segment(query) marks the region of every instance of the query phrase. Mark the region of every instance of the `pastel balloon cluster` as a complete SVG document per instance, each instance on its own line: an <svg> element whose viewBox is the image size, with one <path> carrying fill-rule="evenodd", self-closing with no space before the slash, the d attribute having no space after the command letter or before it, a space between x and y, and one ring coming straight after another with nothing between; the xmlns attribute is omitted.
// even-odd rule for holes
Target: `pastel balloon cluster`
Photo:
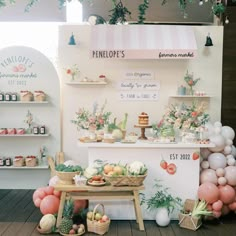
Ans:
<svg viewBox="0 0 236 236"><path fill-rule="evenodd" d="M233 142L235 136L235 132L231 127L227 126L222 126L221 122L217 122L213 125L209 124L207 126L209 138L211 142L215 144L215 147L210 148L206 149L201 149L200 180L200 185L198 191L198 198L203 199L208 202L208 206L209 210L212 210L214 217L218 218L222 215L225 215L232 211L236 212L236 163L235 159L236 155L236 149Z"/></svg>
<svg viewBox="0 0 236 236"><path fill-rule="evenodd" d="M55 214L57 213L59 208L60 198L61 192L55 190L53 186L49 186L45 187L41 187L35 190L33 194L33 201L35 206L38 207L43 215L48 214Z"/></svg>

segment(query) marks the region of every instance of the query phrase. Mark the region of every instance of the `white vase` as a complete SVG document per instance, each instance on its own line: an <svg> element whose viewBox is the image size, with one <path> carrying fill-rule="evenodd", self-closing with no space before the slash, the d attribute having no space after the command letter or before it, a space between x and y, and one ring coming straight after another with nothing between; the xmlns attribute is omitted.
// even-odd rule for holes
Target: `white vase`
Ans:
<svg viewBox="0 0 236 236"><path fill-rule="evenodd" d="M168 225L169 225L170 221L169 213L168 212L167 208L161 207L159 208L157 208L156 217L156 223L160 226L164 227Z"/></svg>

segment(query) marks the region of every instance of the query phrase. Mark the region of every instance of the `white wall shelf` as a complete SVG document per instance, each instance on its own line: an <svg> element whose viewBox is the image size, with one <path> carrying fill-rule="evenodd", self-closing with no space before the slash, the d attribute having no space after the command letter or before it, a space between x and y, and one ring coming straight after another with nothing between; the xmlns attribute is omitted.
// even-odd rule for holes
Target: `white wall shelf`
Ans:
<svg viewBox="0 0 236 236"><path fill-rule="evenodd" d="M8 135L10 134L3 134L5 135L0 135L0 137L47 137L51 135L49 134L21 134L23 135L17 134Z"/></svg>
<svg viewBox="0 0 236 236"><path fill-rule="evenodd" d="M172 95L168 97L177 98L210 98L214 96L206 95L202 96L192 95Z"/></svg>
<svg viewBox="0 0 236 236"><path fill-rule="evenodd" d="M65 84L72 85L105 85L108 83L104 81L96 82L85 82L79 81L77 82L68 82Z"/></svg>
<svg viewBox="0 0 236 236"><path fill-rule="evenodd" d="M43 101L39 102L35 101L0 101L0 104L46 104L49 102L47 101Z"/></svg>
<svg viewBox="0 0 236 236"><path fill-rule="evenodd" d="M32 167L24 166L20 167L16 167L12 165L13 166L1 166L0 169L9 170L30 170L34 169L32 170L39 169L47 169L50 167L47 165L41 165Z"/></svg>

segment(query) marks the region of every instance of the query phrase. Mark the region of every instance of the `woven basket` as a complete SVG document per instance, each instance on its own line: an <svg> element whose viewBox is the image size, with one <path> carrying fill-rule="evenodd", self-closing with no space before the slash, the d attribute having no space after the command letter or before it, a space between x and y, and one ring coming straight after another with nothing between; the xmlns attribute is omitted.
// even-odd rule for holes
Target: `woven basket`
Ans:
<svg viewBox="0 0 236 236"><path fill-rule="evenodd" d="M61 185L62 184L73 184L74 182L73 176L74 177L76 175L80 175L80 172L79 171L75 172L68 172L56 171L56 175L59 177Z"/></svg>
<svg viewBox="0 0 236 236"><path fill-rule="evenodd" d="M109 182L113 186L141 186L147 175L148 174L143 175L135 176L128 175L130 176L110 176L103 174L106 181Z"/></svg>
<svg viewBox="0 0 236 236"><path fill-rule="evenodd" d="M39 95L34 95L34 101L36 101L41 102L46 100L46 95L43 93Z"/></svg>
<svg viewBox="0 0 236 236"><path fill-rule="evenodd" d="M20 97L20 101L32 101L33 99L33 94L30 92L26 93L28 94L22 95Z"/></svg>
<svg viewBox="0 0 236 236"><path fill-rule="evenodd" d="M37 164L37 158L25 158L25 162L26 166L31 167L35 167Z"/></svg>
<svg viewBox="0 0 236 236"><path fill-rule="evenodd" d="M25 161L24 158L14 158L13 161L13 166L17 167L21 167L25 165Z"/></svg>
<svg viewBox="0 0 236 236"><path fill-rule="evenodd" d="M98 204L94 207L93 212L92 218L90 221L87 217L87 231L90 232L92 232L101 235L106 234L104 233L108 232L110 223L110 218L108 221L104 222L97 221L94 219L96 211L99 206L102 208L102 215L106 214L105 213L105 209L103 204Z"/></svg>

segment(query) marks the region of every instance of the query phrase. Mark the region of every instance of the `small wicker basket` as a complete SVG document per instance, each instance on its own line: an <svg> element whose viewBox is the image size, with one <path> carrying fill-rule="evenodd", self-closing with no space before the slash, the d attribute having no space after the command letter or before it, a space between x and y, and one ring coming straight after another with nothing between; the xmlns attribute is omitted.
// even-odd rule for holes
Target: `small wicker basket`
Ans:
<svg viewBox="0 0 236 236"><path fill-rule="evenodd" d="M111 176L104 174L103 174L106 181L109 182L113 186L141 186L143 183L147 175L148 174L136 176L129 175L125 176Z"/></svg>
<svg viewBox="0 0 236 236"><path fill-rule="evenodd" d="M35 93L34 96L34 101L41 102L45 101L46 100L46 96L45 93L43 93L36 95Z"/></svg>
<svg viewBox="0 0 236 236"><path fill-rule="evenodd" d="M36 157L32 158L30 157L26 157L25 159L25 163L27 167L33 167L37 166L37 158Z"/></svg>
<svg viewBox="0 0 236 236"><path fill-rule="evenodd" d="M107 221L103 222L97 221L94 219L95 215L95 211L96 212L98 207L100 206L102 209L102 215L106 214L105 213L104 205L102 204L98 204L94 207L93 211L92 220L89 220L87 217L87 230L88 232L92 232L100 235L104 235L107 231L108 233L110 223L110 219Z"/></svg>
<svg viewBox="0 0 236 236"><path fill-rule="evenodd" d="M75 175L80 175L80 172L79 171L75 172L70 172L56 171L56 175L59 177L61 185L62 184L72 184L74 183L74 179L73 179Z"/></svg>
<svg viewBox="0 0 236 236"><path fill-rule="evenodd" d="M29 90L29 92L25 94L21 94L20 97L20 101L26 101L24 102L28 101L32 101L33 99L33 95Z"/></svg>
<svg viewBox="0 0 236 236"><path fill-rule="evenodd" d="M14 158L13 161L13 166L16 167L21 167L25 165L25 160L22 156L22 158Z"/></svg>

